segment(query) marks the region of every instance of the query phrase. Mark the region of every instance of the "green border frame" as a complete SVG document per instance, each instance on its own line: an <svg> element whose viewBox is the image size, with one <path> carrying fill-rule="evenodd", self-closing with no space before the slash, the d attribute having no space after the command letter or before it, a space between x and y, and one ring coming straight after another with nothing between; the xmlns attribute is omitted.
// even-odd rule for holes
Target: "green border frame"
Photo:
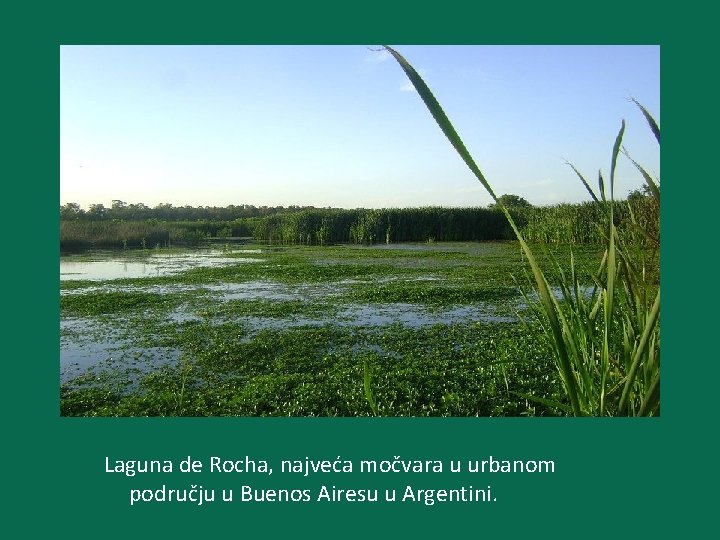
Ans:
<svg viewBox="0 0 720 540"><path fill-rule="evenodd" d="M694 294L678 289L689 252L698 271L709 248L697 231L712 231L701 200L692 205L673 177L697 181L706 201L718 190L706 171L698 170L713 138L709 110L693 110L714 102L704 81L714 28L707 13L695 19L690 6L673 10L647 2L612 2L582 7L577 2L515 3L506 7L457 2L426 6L411 2L384 4L321 2L308 3L274 2L266 8L238 3L130 2L116 4L81 1L5 9L3 41L3 95L8 114L4 152L6 207L4 227L13 254L5 266L5 390L2 394L9 428L2 451L8 481L3 497L7 516L30 536L52 535L73 538L226 535L345 537L433 536L439 534L516 537L593 538L669 535L671 523L689 524L700 530L714 499L716 443L711 442L710 384L717 372L715 353L706 347L712 316L703 318L701 305L691 305ZM75 419L59 417L57 376L58 326L58 89L60 44L245 43L292 44L384 43L661 44L662 77L663 173L671 177L663 191L663 411L660 419ZM200 474L142 475L132 478L104 472L104 459L182 459L189 455L206 461L212 455L226 458L283 459L443 459L552 459L557 463L554 475L387 474L374 477L357 473L303 477ZM322 485L353 488L492 486L498 501L492 504L304 503L157 504L129 506L129 488L162 486L181 488L200 485L217 489L247 485L260 488L313 488ZM693 208L693 231L679 230L679 210ZM700 270L696 287L711 285Z"/></svg>

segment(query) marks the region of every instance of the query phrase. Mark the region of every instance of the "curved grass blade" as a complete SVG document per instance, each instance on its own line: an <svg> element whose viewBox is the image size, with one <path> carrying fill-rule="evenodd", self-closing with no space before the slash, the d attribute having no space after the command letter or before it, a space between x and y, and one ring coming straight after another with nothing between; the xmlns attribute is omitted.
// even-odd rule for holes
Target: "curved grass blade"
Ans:
<svg viewBox="0 0 720 540"><path fill-rule="evenodd" d="M442 108L422 78L400 53L388 46L383 47L392 55L406 74L422 99L431 114L452 145L504 214L521 246L522 250L527 258L534 276L540 297L548 318L561 365L561 374L571 402L574 414L578 416L583 415L584 411L579 402L577 383L567 351L564 335L569 329L556 300L549 290L549 285L532 252L526 243L508 209L498 198L488 182L476 164Z"/></svg>
<svg viewBox="0 0 720 540"><path fill-rule="evenodd" d="M654 197L659 201L660 197L659 188L657 184L645 169L630 156L628 151L623 147L622 151L625 156L629 159L638 170L641 174L645 180Z"/></svg>
<svg viewBox="0 0 720 540"><path fill-rule="evenodd" d="M606 202L606 197L604 180L601 171L598 171L598 181L599 189L602 199L603 202Z"/></svg>
<svg viewBox="0 0 720 540"><path fill-rule="evenodd" d="M611 162L610 179L610 198L609 241L607 271L607 278L605 316L605 330L609 333L613 310L616 267L616 251L615 240L617 234L614 223L614 181L617 159L622 143L625 127L624 119L614 144Z"/></svg>
<svg viewBox="0 0 720 540"><path fill-rule="evenodd" d="M635 98L630 98L641 110L652 131L655 136L658 143L660 143L660 131L659 127L654 119L650 113L646 110L644 106L639 103Z"/></svg>
<svg viewBox="0 0 720 540"><path fill-rule="evenodd" d="M606 285L604 295L604 314L603 343L601 352L600 395L600 415L604 417L605 411L606 383L608 374L610 370L610 347L614 308L614 299L616 270L616 231L614 223L614 182L615 170L625 128L625 123L623 119L620 130L614 143L611 162L610 181L609 243L608 250Z"/></svg>
<svg viewBox="0 0 720 540"><path fill-rule="evenodd" d="M498 203L498 199L493 190L476 164L434 95L421 77L417 72L401 54L388 46L383 47L394 57L410 80L435 120L452 145L481 183L489 193L496 203Z"/></svg>
<svg viewBox="0 0 720 540"><path fill-rule="evenodd" d="M655 329L659 317L660 307L660 291L658 290L654 303L648 315L643 332L638 346L635 352L630 369L627 375L618 409L620 414L625 414L629 399L630 392L634 383L641 361L647 349L650 338Z"/></svg>
<svg viewBox="0 0 720 540"><path fill-rule="evenodd" d="M637 413L638 416L648 416L652 413L658 410L660 402L660 378L658 374L653 381Z"/></svg>
<svg viewBox="0 0 720 540"><path fill-rule="evenodd" d="M621 127L614 144L613 149L611 165L610 180L610 196L611 200L614 200L614 181L617 159L622 145L622 141L625 129L625 122L626 121L622 120Z"/></svg>
<svg viewBox="0 0 720 540"><path fill-rule="evenodd" d="M599 202L598 198L586 180L583 176L573 164L566 160L566 164L570 166L579 178L591 196L595 202Z"/></svg>
<svg viewBox="0 0 720 540"><path fill-rule="evenodd" d="M511 392L511 393L529 401L531 401L551 407L569 414L573 414L573 409L565 404L558 402L558 401L540 397L520 392Z"/></svg>

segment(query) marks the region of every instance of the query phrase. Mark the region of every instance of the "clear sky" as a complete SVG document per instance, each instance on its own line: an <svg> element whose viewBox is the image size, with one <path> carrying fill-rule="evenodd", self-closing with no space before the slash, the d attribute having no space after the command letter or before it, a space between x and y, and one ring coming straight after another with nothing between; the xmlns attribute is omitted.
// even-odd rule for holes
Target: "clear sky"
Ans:
<svg viewBox="0 0 720 540"><path fill-rule="evenodd" d="M94 202L109 206L114 198L129 203L217 206L236 204L331 207L485 206L491 199L448 143L400 68L387 53L354 46L61 46L60 115L60 204L75 202L86 208ZM623 118L627 121L625 145L633 157L655 175L660 175L659 148L638 109L627 99L632 95L660 121L660 50L658 46L400 46L395 47L425 78L495 191L520 195L536 205L589 200L588 194L564 160L570 161L596 186L598 169L608 176L613 143ZM641 176L624 157L617 169L616 195L622 197L642 184Z"/></svg>

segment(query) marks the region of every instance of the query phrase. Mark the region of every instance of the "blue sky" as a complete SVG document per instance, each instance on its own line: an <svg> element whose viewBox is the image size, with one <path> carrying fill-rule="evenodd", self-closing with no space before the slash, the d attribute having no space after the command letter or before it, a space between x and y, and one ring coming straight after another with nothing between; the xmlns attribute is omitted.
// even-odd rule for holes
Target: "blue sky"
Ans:
<svg viewBox="0 0 720 540"><path fill-rule="evenodd" d="M485 206L491 199L450 146L400 68L388 54L354 46L61 46L60 114L60 203L76 202L85 207L118 199L131 203L215 206L234 204L333 207ZM497 194L515 193L538 205L589 200L588 194L564 160L570 161L595 184L599 168L608 176L613 143L623 117L627 123L625 145L633 157L655 175L660 176L659 148L630 95L645 105L660 124L660 51L658 46L404 46L395 47L423 75ZM621 198L643 183L638 173L624 157L618 165L616 192Z"/></svg>

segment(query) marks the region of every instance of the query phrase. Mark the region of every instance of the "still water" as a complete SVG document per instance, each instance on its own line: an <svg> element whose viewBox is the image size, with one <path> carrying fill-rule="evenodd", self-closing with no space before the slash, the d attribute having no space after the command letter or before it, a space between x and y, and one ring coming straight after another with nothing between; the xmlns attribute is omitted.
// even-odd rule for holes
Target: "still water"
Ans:
<svg viewBox="0 0 720 540"><path fill-rule="evenodd" d="M172 254L134 251L122 252L98 252L80 255L60 255L60 280L107 280L123 278L136 278L164 276L199 267L212 267L233 264L263 262L263 259L247 257L228 257L225 251L217 248ZM233 250L233 253L245 253L249 254L260 253L260 250Z"/></svg>

